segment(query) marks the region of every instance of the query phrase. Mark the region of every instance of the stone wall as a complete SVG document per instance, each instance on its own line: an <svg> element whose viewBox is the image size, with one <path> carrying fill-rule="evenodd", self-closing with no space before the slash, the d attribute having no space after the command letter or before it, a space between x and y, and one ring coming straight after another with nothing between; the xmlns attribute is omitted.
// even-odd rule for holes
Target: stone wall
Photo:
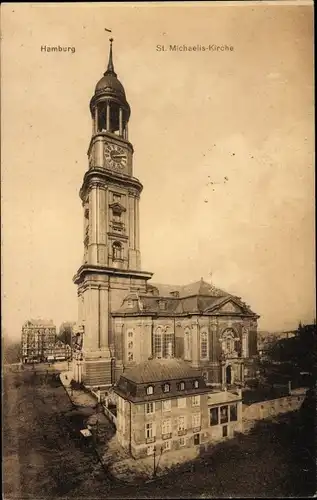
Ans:
<svg viewBox="0 0 317 500"><path fill-rule="evenodd" d="M249 405L243 405L243 430L247 431L256 425L257 421L263 419L272 418L278 415L289 412L299 410L305 398L305 391L300 393L291 395L284 397L271 400L263 401Z"/></svg>

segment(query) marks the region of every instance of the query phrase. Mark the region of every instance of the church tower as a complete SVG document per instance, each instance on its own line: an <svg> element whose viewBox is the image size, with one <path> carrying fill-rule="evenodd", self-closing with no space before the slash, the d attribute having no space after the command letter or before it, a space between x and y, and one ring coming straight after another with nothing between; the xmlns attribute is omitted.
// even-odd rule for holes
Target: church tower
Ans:
<svg viewBox="0 0 317 500"><path fill-rule="evenodd" d="M115 365L114 338L113 322L111 313L120 307L125 296L131 292L146 292L146 281L151 278L152 273L141 271L140 237L139 226L139 207L140 195L143 187L139 180L133 176L133 147L128 138L128 124L130 116L130 107L127 101L124 88L118 79L114 67L112 49L113 39L110 39L110 47L108 68L95 87L95 92L90 102L90 110L92 118L92 135L88 150L89 167L85 174L80 192L84 215L84 256L82 265L73 279L78 288L78 323L82 330L83 342L83 370L81 379L87 387L110 386L122 368Z"/></svg>

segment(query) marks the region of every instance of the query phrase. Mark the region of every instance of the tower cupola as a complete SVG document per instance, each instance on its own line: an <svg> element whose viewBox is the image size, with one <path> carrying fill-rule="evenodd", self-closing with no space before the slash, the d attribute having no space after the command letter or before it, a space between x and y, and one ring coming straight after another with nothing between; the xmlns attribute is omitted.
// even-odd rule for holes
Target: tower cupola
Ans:
<svg viewBox="0 0 317 500"><path fill-rule="evenodd" d="M124 87L117 77L114 67L113 58L113 51L112 47L113 39L110 37L110 45L108 65L103 77L99 80L95 88L95 92L90 102L90 106L93 122L93 135L102 132L109 132L118 135L124 139L128 140L128 123L130 115L130 107L126 99Z"/></svg>

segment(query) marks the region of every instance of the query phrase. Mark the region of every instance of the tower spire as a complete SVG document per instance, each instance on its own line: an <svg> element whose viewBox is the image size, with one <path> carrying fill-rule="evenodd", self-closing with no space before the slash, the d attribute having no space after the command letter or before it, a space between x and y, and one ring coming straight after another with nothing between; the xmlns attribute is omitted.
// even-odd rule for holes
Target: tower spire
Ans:
<svg viewBox="0 0 317 500"><path fill-rule="evenodd" d="M110 43L109 57L107 69L104 75L112 75L116 77L117 77L117 75L114 70L113 59L112 48L113 38L111 38L109 39Z"/></svg>

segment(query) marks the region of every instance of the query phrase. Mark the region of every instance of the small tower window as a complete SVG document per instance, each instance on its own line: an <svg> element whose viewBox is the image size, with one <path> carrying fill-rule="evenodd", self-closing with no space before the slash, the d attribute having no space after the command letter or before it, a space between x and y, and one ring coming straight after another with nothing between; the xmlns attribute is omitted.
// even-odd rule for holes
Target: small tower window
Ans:
<svg viewBox="0 0 317 500"><path fill-rule="evenodd" d="M120 242L114 242L112 246L112 254L113 260L121 260L122 258L122 246Z"/></svg>
<svg viewBox="0 0 317 500"><path fill-rule="evenodd" d="M113 210L113 220L116 222L121 222L121 212L117 210Z"/></svg>

